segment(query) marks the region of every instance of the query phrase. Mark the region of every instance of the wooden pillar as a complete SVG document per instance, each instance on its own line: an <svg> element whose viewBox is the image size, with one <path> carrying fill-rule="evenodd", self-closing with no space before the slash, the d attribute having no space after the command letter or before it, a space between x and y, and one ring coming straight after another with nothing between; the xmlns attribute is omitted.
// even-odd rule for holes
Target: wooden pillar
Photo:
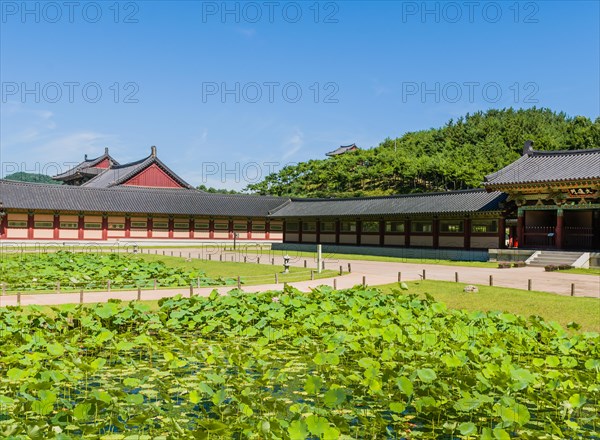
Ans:
<svg viewBox="0 0 600 440"><path fill-rule="evenodd" d="M498 228L499 248L501 249L505 249L506 247L506 242L505 237L506 233L505 229L506 229L505 219L504 216L501 216L498 221Z"/></svg>
<svg viewBox="0 0 600 440"><path fill-rule="evenodd" d="M362 226L362 220L358 219L357 221L356 219L356 243L357 245L361 245Z"/></svg>
<svg viewBox="0 0 600 440"><path fill-rule="evenodd" d="M170 216L168 220L168 238L170 239L174 238L174 217L172 216Z"/></svg>
<svg viewBox="0 0 600 440"><path fill-rule="evenodd" d="M592 212L592 230L593 234L592 247L594 249L600 249L600 210L597 209Z"/></svg>
<svg viewBox="0 0 600 440"><path fill-rule="evenodd" d="M103 214L102 217L102 240L107 240L108 238L108 216L107 214Z"/></svg>
<svg viewBox="0 0 600 440"><path fill-rule="evenodd" d="M247 221L247 238L250 239L252 238L252 221L251 219Z"/></svg>
<svg viewBox="0 0 600 440"><path fill-rule="evenodd" d="M84 239L85 217L83 213L79 213L78 218L78 239L80 240Z"/></svg>
<svg viewBox="0 0 600 440"><path fill-rule="evenodd" d="M131 219L130 215L126 215L125 218L125 222L124 226L125 230L125 234L124 237L126 238L130 238L131 236Z"/></svg>
<svg viewBox="0 0 600 440"><path fill-rule="evenodd" d="M147 221L147 238L152 238L153 236L153 218L152 216L148 216Z"/></svg>
<svg viewBox="0 0 600 440"><path fill-rule="evenodd" d="M0 211L1 212L0 217L0 239L4 239L7 238L8 220L8 213L5 211Z"/></svg>
<svg viewBox="0 0 600 440"><path fill-rule="evenodd" d="M234 236L233 237L234 231L234 222L231 218L229 221L228 219L228 238L231 240L233 240Z"/></svg>
<svg viewBox="0 0 600 440"><path fill-rule="evenodd" d="M303 224L302 220L299 220L298 225L298 242L301 243L302 241L302 232Z"/></svg>
<svg viewBox="0 0 600 440"><path fill-rule="evenodd" d="M469 250L471 247L471 219L467 217L467 218L464 219L463 231L464 237L464 249Z"/></svg>
<svg viewBox="0 0 600 440"><path fill-rule="evenodd" d="M380 246L384 246L385 244L385 229L386 221L384 220L380 220L379 223L379 244Z"/></svg>
<svg viewBox="0 0 600 440"><path fill-rule="evenodd" d="M270 239L270 222L269 220L265 220L265 239Z"/></svg>
<svg viewBox="0 0 600 440"><path fill-rule="evenodd" d="M434 248L438 248L439 246L439 220L436 216L433 220L432 225L433 240L432 247Z"/></svg>
<svg viewBox="0 0 600 440"><path fill-rule="evenodd" d="M524 247L525 244L524 239L525 239L524 234L524 222L525 224L524 212L525 211L520 208L518 209L517 226L517 243L519 248Z"/></svg>
<svg viewBox="0 0 600 440"><path fill-rule="evenodd" d="M564 222L563 209L558 207L557 212L557 218L555 232L555 245L557 249L563 249L563 236Z"/></svg>
<svg viewBox="0 0 600 440"><path fill-rule="evenodd" d="M340 221L341 220L337 219L335 221L335 243L336 245L340 243Z"/></svg>
<svg viewBox="0 0 600 440"><path fill-rule="evenodd" d="M60 235L60 214L57 212L54 213L53 222L53 238L54 240L58 240Z"/></svg>
<svg viewBox="0 0 600 440"><path fill-rule="evenodd" d="M28 214L27 227L28 228L27 237L29 239L33 239L34 235L34 216L33 212L29 212Z"/></svg>
<svg viewBox="0 0 600 440"><path fill-rule="evenodd" d="M209 219L209 239L214 239L214 232L215 231L214 224L214 219Z"/></svg>
<svg viewBox="0 0 600 440"><path fill-rule="evenodd" d="M189 221L189 238L192 239L194 238L194 218L190 218Z"/></svg>
<svg viewBox="0 0 600 440"><path fill-rule="evenodd" d="M405 247L409 247L411 246L410 239L411 227L411 223L410 219L406 219L404 223L405 241Z"/></svg>

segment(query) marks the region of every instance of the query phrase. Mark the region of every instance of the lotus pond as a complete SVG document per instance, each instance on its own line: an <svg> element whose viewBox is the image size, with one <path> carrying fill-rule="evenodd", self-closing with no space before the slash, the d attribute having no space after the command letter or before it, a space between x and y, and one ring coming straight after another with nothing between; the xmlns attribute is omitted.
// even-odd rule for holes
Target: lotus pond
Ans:
<svg viewBox="0 0 600 440"><path fill-rule="evenodd" d="M59 306L47 314L38 309L0 309L0 437L12 439L85 438L118 439L326 439L479 438L483 439L600 438L600 336L596 333L570 333L535 316L527 319L509 313L450 311L442 304L397 292L385 293L371 288L336 291L323 286L308 294L289 289L252 295L235 290L226 296L163 299L157 311L140 302L123 303L113 302L92 306Z"/></svg>
<svg viewBox="0 0 600 440"><path fill-rule="evenodd" d="M179 267L171 267L162 261L149 261L137 255L113 253L75 253L67 251L56 252L23 254L19 256L4 257L0 261L0 283L4 283L9 291L23 290L32 291L53 290L59 282L61 289L91 289L106 288L109 279L113 288L129 289L153 286L155 279L163 286L188 286L192 283L199 286L234 285L238 281L231 277L207 277L201 269L187 269Z"/></svg>

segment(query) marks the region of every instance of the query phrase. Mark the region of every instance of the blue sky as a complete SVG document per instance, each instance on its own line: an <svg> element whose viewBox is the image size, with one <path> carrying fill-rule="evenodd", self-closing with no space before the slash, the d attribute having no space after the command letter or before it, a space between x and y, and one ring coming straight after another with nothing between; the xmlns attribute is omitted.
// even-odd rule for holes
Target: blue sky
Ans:
<svg viewBox="0 0 600 440"><path fill-rule="evenodd" d="M191 183L238 189L287 164L320 157L340 145L354 143L365 148L406 132L440 126L466 113L492 108L541 106L594 119L600 115L600 2L312 2L80 2L76 7L64 2L15 2L1 0L0 77L2 85L0 144L1 175L17 170L54 173L54 169L102 152L106 145L120 162L143 158L155 144L162 159Z"/></svg>

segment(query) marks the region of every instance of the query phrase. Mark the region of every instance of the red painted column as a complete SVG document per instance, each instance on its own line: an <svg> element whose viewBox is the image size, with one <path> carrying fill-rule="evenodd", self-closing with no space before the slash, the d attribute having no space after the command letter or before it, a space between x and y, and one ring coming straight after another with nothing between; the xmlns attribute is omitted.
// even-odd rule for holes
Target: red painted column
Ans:
<svg viewBox="0 0 600 440"><path fill-rule="evenodd" d="M153 217L151 216L150 215L147 219L147 238L152 238L153 236Z"/></svg>
<svg viewBox="0 0 600 440"><path fill-rule="evenodd" d="M209 219L209 237L210 239L214 239L214 219Z"/></svg>
<svg viewBox="0 0 600 440"><path fill-rule="evenodd" d="M233 238L234 231L234 222L233 220L229 220L228 223L228 237L231 241L234 237Z"/></svg>
<svg viewBox="0 0 600 440"><path fill-rule="evenodd" d="M194 220L195 219L191 218L189 220L189 237L190 239L194 238Z"/></svg>
<svg viewBox="0 0 600 440"><path fill-rule="evenodd" d="M505 219L503 216L499 218L498 225L498 232L499 244L499 248L502 249L506 248L506 243L505 236L506 232L505 230L506 228Z"/></svg>
<svg viewBox="0 0 600 440"><path fill-rule="evenodd" d="M78 217L78 239L80 240L84 239L84 228L85 226L84 221L85 219L84 214L80 213Z"/></svg>
<svg viewBox="0 0 600 440"><path fill-rule="evenodd" d="M250 239L252 238L252 220L248 220L247 223L247 238Z"/></svg>
<svg viewBox="0 0 600 440"><path fill-rule="evenodd" d="M522 209L518 209L517 228L517 239L518 247L524 247L525 243L524 242L524 212Z"/></svg>
<svg viewBox="0 0 600 440"><path fill-rule="evenodd" d="M169 217L168 222L168 238L170 238L170 239L174 237L174 219L173 217Z"/></svg>
<svg viewBox="0 0 600 440"><path fill-rule="evenodd" d="M340 243L340 221L341 220L337 219L335 221L335 243L338 244Z"/></svg>
<svg viewBox="0 0 600 440"><path fill-rule="evenodd" d="M60 221L60 214L58 213L54 213L53 222L53 237L54 241L59 239Z"/></svg>
<svg viewBox="0 0 600 440"><path fill-rule="evenodd" d="M380 220L379 225L379 244L380 246L384 246L385 242L385 224L386 224L385 220Z"/></svg>
<svg viewBox="0 0 600 440"><path fill-rule="evenodd" d="M270 221L267 220L265 223L265 239L270 239Z"/></svg>
<svg viewBox="0 0 600 440"><path fill-rule="evenodd" d="M464 237L464 249L468 249L467 250L471 248L471 219L469 218L465 218L464 221L463 229Z"/></svg>
<svg viewBox="0 0 600 440"><path fill-rule="evenodd" d="M1 212L5 215L0 216L0 239L4 239L7 238L8 218L8 213L4 211Z"/></svg>
<svg viewBox="0 0 600 440"><path fill-rule="evenodd" d="M105 213L102 217L102 240L107 240L108 238L108 217Z"/></svg>
<svg viewBox="0 0 600 440"><path fill-rule="evenodd" d="M405 247L410 247L411 245L410 241L411 223L410 219L406 219L408 220L405 220L404 233L405 231Z"/></svg>
<svg viewBox="0 0 600 440"><path fill-rule="evenodd" d="M435 248L439 248L439 219L434 217L432 225L433 239L432 247Z"/></svg>
<svg viewBox="0 0 600 440"><path fill-rule="evenodd" d="M555 245L557 249L562 249L564 244L563 242L563 238L564 234L563 235L564 222L563 209L559 208L557 211L557 222L555 230Z"/></svg>
<svg viewBox="0 0 600 440"><path fill-rule="evenodd" d="M31 212L29 212L28 215L27 225L28 230L27 237L29 239L33 239L34 235L34 214Z"/></svg>
<svg viewBox="0 0 600 440"><path fill-rule="evenodd" d="M125 238L130 238L131 236L131 219L129 215L128 214L125 218L125 226L124 224L125 230Z"/></svg>

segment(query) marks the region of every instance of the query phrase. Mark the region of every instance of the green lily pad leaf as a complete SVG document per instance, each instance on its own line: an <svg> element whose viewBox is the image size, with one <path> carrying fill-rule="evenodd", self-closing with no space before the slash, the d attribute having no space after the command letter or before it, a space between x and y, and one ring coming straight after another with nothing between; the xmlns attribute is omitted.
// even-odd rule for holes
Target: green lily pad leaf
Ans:
<svg viewBox="0 0 600 440"><path fill-rule="evenodd" d="M329 422L325 418L315 415L311 415L306 418L306 424L311 434L318 436L322 435L326 430L329 426Z"/></svg>
<svg viewBox="0 0 600 440"><path fill-rule="evenodd" d="M413 385L411 381L406 377L403 376L396 379L396 384L402 393L409 397L413 394Z"/></svg>
<svg viewBox="0 0 600 440"><path fill-rule="evenodd" d="M475 424L471 422L463 422L458 426L459 432L460 430L461 435L468 436L473 435L477 432L477 428Z"/></svg>
<svg viewBox="0 0 600 440"><path fill-rule="evenodd" d="M317 394L320 390L323 384L323 382L321 378L316 376L309 376L306 380L304 387L305 392L312 395L313 394Z"/></svg>
<svg viewBox="0 0 600 440"><path fill-rule="evenodd" d="M340 388L331 388L324 394L324 402L326 406L333 407L338 406L345 402L346 398L346 394L344 390Z"/></svg>
<svg viewBox="0 0 600 440"><path fill-rule="evenodd" d="M287 429L289 435L291 440L305 440L309 435L309 431L307 425L304 421L300 420L295 420L290 423L290 425Z"/></svg>
<svg viewBox="0 0 600 440"><path fill-rule="evenodd" d="M390 410L393 412L397 413L401 413L405 411L406 409L406 404L405 404L401 402L391 402L389 405Z"/></svg>
<svg viewBox="0 0 600 440"><path fill-rule="evenodd" d="M426 383L429 383L434 381L437 377L435 371L429 368L425 368L423 369L419 369L416 371L418 376L420 380Z"/></svg>

